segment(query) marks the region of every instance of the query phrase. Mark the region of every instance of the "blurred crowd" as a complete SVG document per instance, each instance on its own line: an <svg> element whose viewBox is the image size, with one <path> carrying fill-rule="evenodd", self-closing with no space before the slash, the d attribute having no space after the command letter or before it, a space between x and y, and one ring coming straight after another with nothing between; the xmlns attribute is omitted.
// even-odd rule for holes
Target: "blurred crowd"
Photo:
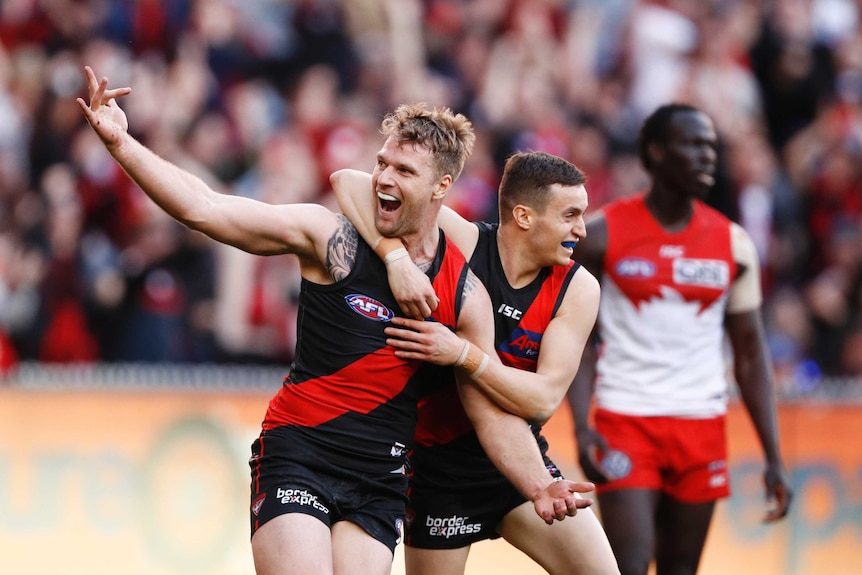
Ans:
<svg viewBox="0 0 862 575"><path fill-rule="evenodd" d="M496 220L495 191L504 160L514 150L542 150L568 158L587 172L591 209L644 188L647 180L634 151L640 121L660 103L685 100L712 115L721 138L719 179L709 202L748 229L761 255L768 337L780 382L791 391L813 386L823 377L862 377L862 0L3 0L0 4L0 367L27 360L47 362L195 362L275 364L291 361L299 274L293 257L257 257L215 243L166 217L127 179L87 126L75 99L87 95L83 65L108 78L112 87L131 86L133 91L121 101L134 136L166 158L187 168L221 191L271 202L319 202L335 207L327 175L342 166L371 170L381 140L377 129L383 114L401 102L424 101L466 113L477 129L477 146L448 202L470 219Z"/></svg>

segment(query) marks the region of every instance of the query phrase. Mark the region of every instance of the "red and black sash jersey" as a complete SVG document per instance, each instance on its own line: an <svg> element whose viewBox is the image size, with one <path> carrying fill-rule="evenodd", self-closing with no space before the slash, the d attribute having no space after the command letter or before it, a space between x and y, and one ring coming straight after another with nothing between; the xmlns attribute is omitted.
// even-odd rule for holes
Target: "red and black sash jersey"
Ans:
<svg viewBox="0 0 862 575"><path fill-rule="evenodd" d="M295 359L282 387L270 402L263 424L264 431L286 426L299 431L313 447L335 458L341 454L356 468L373 471L381 464L392 465L393 457L400 457L411 448L416 423L418 400L443 382L452 380L452 369L396 358L393 347L386 345L384 329L395 315L403 315L389 287L385 266L366 243L359 241L354 267L347 277L331 285L320 285L303 279L300 294ZM432 318L454 329L460 309L467 266L462 254L441 232L438 252L428 273L440 302Z"/></svg>
<svg viewBox="0 0 862 575"><path fill-rule="evenodd" d="M537 368L537 363L542 337L547 326L555 315L561 304L567 288L579 265L571 261L567 266L556 266L543 268L538 275L529 285L516 289L511 287L505 275L499 254L496 236L498 224L478 224L480 234L470 264L472 270L487 287L495 312L495 344L499 356L503 364L534 372Z"/></svg>
<svg viewBox="0 0 862 575"><path fill-rule="evenodd" d="M559 308L571 280L580 265L571 261L567 266L545 267L529 285L516 289L509 284L502 267L496 237L498 224L478 223L479 238L470 262L471 269L488 289L494 310L495 343L499 357L504 364L535 373L543 333ZM442 469L449 467L452 477L468 472L466 468L457 469L468 458L478 458L494 468L482 449L459 400L455 385L439 390L420 403L419 426L417 430L417 471L433 467L435 473L448 473ZM548 445L535 425L534 432L544 453Z"/></svg>

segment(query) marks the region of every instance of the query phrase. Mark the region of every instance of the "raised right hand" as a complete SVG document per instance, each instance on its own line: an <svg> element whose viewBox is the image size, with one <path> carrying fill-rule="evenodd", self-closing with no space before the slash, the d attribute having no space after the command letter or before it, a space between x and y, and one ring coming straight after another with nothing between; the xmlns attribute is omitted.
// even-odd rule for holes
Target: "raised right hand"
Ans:
<svg viewBox="0 0 862 575"><path fill-rule="evenodd" d="M116 98L127 95L131 92L131 87L108 89L108 78L104 77L98 82L93 71L89 66L85 66L85 71L88 81L90 100L89 104L79 97L77 101L90 125L99 136L106 147L112 148L118 145L128 130L128 121L126 115L116 102Z"/></svg>

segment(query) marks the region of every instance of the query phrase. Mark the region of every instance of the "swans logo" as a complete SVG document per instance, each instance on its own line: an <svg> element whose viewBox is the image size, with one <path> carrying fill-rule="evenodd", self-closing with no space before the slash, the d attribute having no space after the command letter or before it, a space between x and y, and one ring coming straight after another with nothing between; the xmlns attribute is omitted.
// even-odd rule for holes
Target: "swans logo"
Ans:
<svg viewBox="0 0 862 575"><path fill-rule="evenodd" d="M393 311L377 300L361 294L351 294L344 297L347 303L353 311L371 320L385 322L390 321L394 316Z"/></svg>
<svg viewBox="0 0 862 575"><path fill-rule="evenodd" d="M611 480L616 479L620 479L628 476L632 469L632 464L630 458L623 452L616 450L607 450L602 458L601 465L605 473Z"/></svg>

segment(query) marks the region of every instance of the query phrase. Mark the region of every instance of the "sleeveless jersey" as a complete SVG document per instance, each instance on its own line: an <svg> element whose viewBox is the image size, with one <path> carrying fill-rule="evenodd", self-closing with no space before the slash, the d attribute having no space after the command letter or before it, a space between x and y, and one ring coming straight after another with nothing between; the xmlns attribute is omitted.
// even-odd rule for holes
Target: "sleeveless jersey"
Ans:
<svg viewBox="0 0 862 575"><path fill-rule="evenodd" d="M498 225L478 222L479 238L470 262L471 269L488 289L495 312L495 343L499 357L504 364L535 372L544 331L557 312L570 282L579 265L573 262L566 266L555 266L542 269L537 277L527 286L517 289L511 287L505 275L499 255L496 237ZM415 452L412 457L418 483L438 483L468 481L475 482L501 475L481 447L477 435L465 414L454 384L442 388L420 402ZM547 443L537 426L532 426L543 455L547 450Z"/></svg>
<svg viewBox="0 0 862 575"><path fill-rule="evenodd" d="M388 285L386 267L365 242L360 241L353 269L345 279L330 285L321 285L302 279L295 360L279 391L271 400L262 425L264 432L277 427L299 440L308 452L348 468L364 472L391 471L394 465L406 464L406 452L411 448L417 417L417 402L442 382L453 380L452 368L399 359L385 342L384 329L395 315L403 315ZM428 273L440 301L432 319L455 329L468 266L462 254L441 232L438 252Z"/></svg>
<svg viewBox="0 0 862 575"><path fill-rule="evenodd" d="M619 413L648 416L712 417L726 412L727 388L723 325L729 290L738 270L731 249L730 219L699 201L695 201L693 217L683 230L669 233L653 218L646 206L643 194L609 204L603 208L607 226L607 247L603 264L602 291L598 322L601 344L597 368L596 397L598 406Z"/></svg>

